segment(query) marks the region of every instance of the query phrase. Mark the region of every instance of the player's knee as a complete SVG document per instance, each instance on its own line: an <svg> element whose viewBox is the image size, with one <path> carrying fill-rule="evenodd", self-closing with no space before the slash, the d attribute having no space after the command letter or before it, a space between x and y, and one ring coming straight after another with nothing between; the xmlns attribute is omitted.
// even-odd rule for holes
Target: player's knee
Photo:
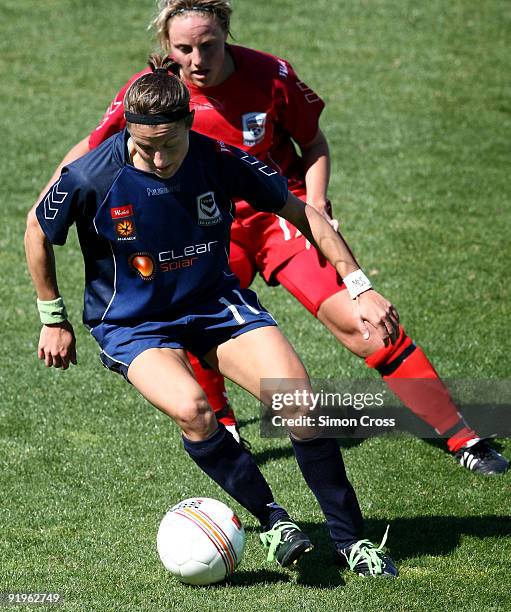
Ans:
<svg viewBox="0 0 511 612"><path fill-rule="evenodd" d="M215 416L205 396L201 395L196 397L189 397L181 399L177 404L175 410L175 421L186 436L200 439L209 435L215 426Z"/></svg>

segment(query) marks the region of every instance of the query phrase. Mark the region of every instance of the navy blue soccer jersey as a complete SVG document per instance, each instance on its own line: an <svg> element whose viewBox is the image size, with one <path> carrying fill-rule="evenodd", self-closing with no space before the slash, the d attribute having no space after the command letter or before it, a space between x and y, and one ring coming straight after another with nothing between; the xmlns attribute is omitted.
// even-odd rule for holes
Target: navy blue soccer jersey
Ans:
<svg viewBox="0 0 511 612"><path fill-rule="evenodd" d="M178 171L170 179L160 179L156 175L135 168L129 161L127 145L128 133L124 130L107 140L99 147L63 169L61 176L39 203L36 212L41 226L50 243L61 245L65 243L70 225L76 224L85 266L84 323L94 325L100 321L115 323L128 320L159 320L186 312L187 306L203 301L223 287L235 287L238 281L230 270L228 262L229 236L234 209L232 198L248 200L257 211L278 212L285 204L287 197L287 180L272 169L242 151L191 131L189 151Z"/></svg>

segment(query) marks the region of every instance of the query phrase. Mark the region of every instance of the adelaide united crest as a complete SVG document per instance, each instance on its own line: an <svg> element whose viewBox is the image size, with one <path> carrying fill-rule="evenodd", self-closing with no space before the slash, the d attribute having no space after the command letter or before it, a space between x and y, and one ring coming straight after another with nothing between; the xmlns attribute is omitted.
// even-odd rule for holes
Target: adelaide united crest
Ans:
<svg viewBox="0 0 511 612"><path fill-rule="evenodd" d="M253 146L259 143L264 139L267 114L264 112L252 112L242 115L243 141L245 146Z"/></svg>

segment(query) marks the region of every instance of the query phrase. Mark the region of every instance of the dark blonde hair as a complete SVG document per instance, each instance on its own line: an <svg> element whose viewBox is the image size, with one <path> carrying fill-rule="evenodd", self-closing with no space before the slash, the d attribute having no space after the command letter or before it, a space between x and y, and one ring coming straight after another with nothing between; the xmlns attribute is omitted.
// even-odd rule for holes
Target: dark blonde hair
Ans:
<svg viewBox="0 0 511 612"><path fill-rule="evenodd" d="M154 28L159 43L163 51L168 53L170 47L168 35L168 27L169 21L174 17L189 12L196 12L215 16L226 35L230 34L230 20L232 9L229 0L159 0L158 5L159 13L149 26Z"/></svg>
<svg viewBox="0 0 511 612"><path fill-rule="evenodd" d="M173 73L180 68L169 58L164 58L155 53L149 57L148 63L152 71L135 80L127 91L124 98L124 112L139 115L175 114L191 121L192 115L189 110L190 94L184 82Z"/></svg>

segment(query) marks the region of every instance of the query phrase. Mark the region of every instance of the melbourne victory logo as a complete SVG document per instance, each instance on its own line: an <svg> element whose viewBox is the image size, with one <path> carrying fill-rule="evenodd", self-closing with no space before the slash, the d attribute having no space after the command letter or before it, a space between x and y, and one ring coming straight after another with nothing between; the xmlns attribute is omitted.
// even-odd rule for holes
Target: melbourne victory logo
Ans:
<svg viewBox="0 0 511 612"><path fill-rule="evenodd" d="M197 196L198 224L202 226L207 226L216 224L221 222L222 219L220 211L214 199L214 192L211 191Z"/></svg>

